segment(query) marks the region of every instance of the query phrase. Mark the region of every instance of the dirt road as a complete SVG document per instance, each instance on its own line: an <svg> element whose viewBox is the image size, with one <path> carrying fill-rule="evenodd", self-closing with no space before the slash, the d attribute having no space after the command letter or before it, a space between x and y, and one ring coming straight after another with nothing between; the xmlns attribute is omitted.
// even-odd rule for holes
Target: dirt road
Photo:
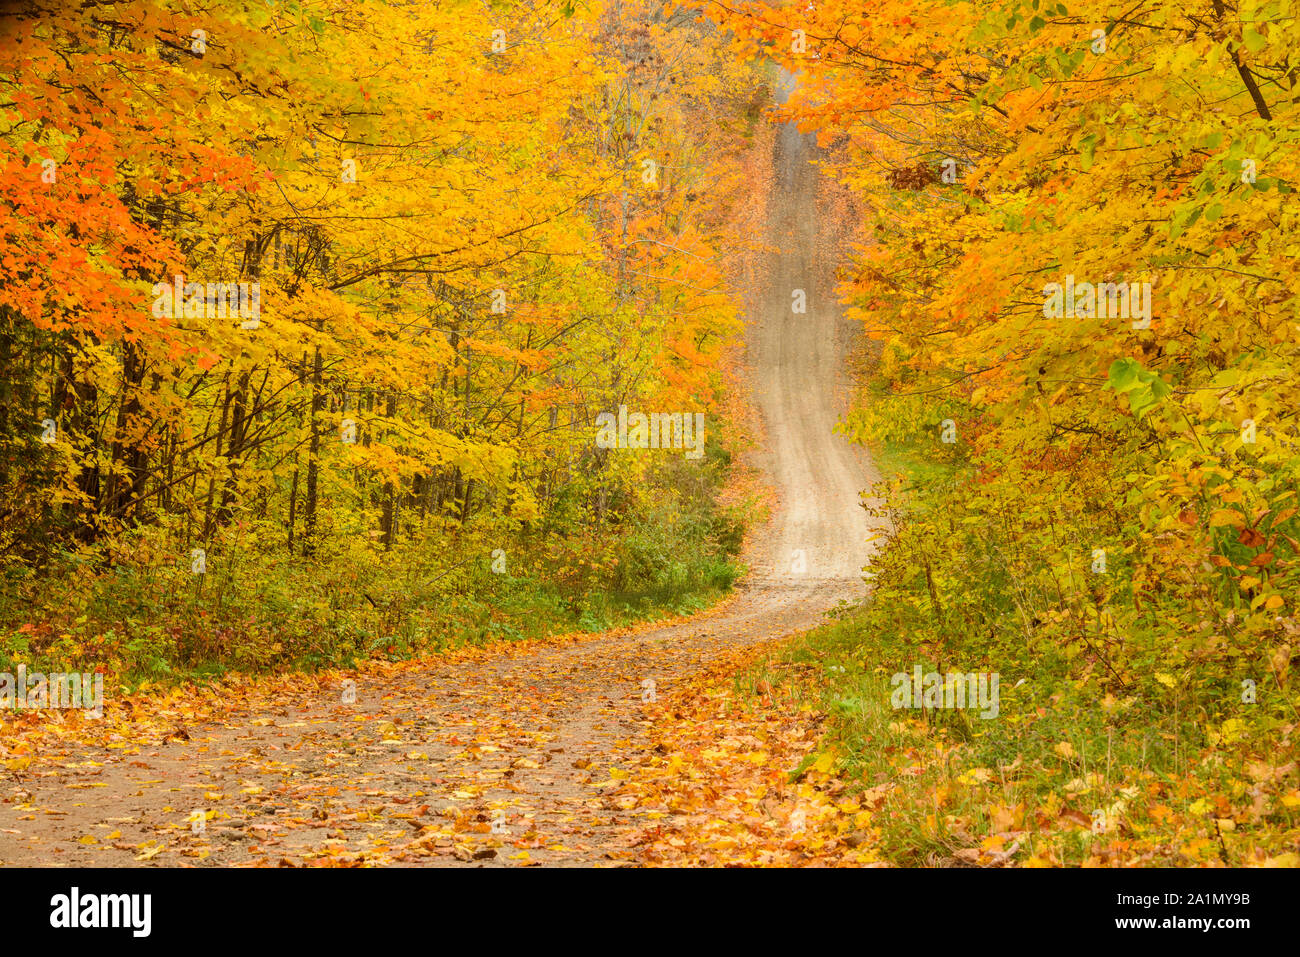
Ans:
<svg viewBox="0 0 1300 957"><path fill-rule="evenodd" d="M426 661L417 668L377 666L352 677L302 677L263 684L232 700L211 702L211 721L188 727L183 715L125 716L119 742L93 749L52 738L30 767L0 773L0 860L5 865L323 863L331 860L380 864L605 864L637 860L628 837L638 824L635 813L610 800L605 791L644 744L646 698L671 699L676 685L723 651L807 629L842 600L861 597L870 523L858 500L869 479L869 463L832 430L841 412L841 377L850 332L832 300L829 265L817 256L820 221L811 139L786 126L777 135L768 222L769 253L754 297L747 340L756 409L765 433L761 462L779 499L771 525L754 536L750 576L733 600L688 622L544 647L502 647L469 659ZM355 702L344 702L344 680L355 680ZM806 296L806 312L795 312L796 289Z"/></svg>

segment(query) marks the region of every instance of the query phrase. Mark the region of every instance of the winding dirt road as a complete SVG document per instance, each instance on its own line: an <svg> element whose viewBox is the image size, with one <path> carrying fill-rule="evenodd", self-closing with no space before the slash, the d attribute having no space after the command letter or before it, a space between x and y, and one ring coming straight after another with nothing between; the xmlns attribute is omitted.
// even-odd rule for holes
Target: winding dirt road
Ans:
<svg viewBox="0 0 1300 957"><path fill-rule="evenodd" d="M731 600L688 621L557 644L495 647L480 654L391 668L379 664L355 675L356 703L342 703L338 674L257 683L236 700L211 702L207 722L186 727L184 715L126 716L119 742L93 749L52 738L28 768L0 772L0 865L147 865L358 862L374 864L561 865L635 863L636 812L610 799L602 784L618 778L647 740L646 697L670 700L677 685L727 651L808 629L841 601L861 598L871 522L858 500L872 476L869 462L832 430L842 410L842 374L851 331L833 302L830 265L817 256L821 223L812 139L787 126L777 132L763 284L752 292L747 347L755 407L765 435L760 463L777 495L771 524L754 535L748 559L753 572ZM806 293L807 313L792 311L796 289Z"/></svg>

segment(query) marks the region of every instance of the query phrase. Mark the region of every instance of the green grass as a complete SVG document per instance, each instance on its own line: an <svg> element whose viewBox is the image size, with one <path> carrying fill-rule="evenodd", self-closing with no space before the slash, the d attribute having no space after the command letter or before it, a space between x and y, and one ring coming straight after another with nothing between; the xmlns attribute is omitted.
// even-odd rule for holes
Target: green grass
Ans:
<svg viewBox="0 0 1300 957"><path fill-rule="evenodd" d="M741 539L738 514L719 509L708 494L690 500L668 499L661 508L599 534L504 536L489 531L412 535L387 550L363 536L322 549L309 561L273 545L276 529L246 528L209 548L205 575L192 575L188 550L177 545L175 529L144 527L104 548L67 551L38 572L17 563L0 570L0 671L13 671L20 662L35 671L104 670L129 687L240 672L310 670L377 658L397 659L500 640L524 640L577 631L599 631L644 620L700 610L727 592L741 571L734 556ZM493 572L493 551L505 551L505 572Z"/></svg>
<svg viewBox="0 0 1300 957"><path fill-rule="evenodd" d="M1243 724L1236 739L1214 733L1224 727L1222 715L1211 720L1179 699L1175 688L1163 700L1137 698L1099 701L1094 687L1046 669L1030 675L1001 674L999 716L985 721L973 710L895 710L891 704L891 676L921 663L926 671L941 669L892 625L886 608L867 606L791 641L737 677L738 691L754 699L763 691L791 708L809 707L825 716L823 748L836 754L838 771L858 791L889 787L876 815L881 853L898 864L911 866L960 863L959 851L978 848L991 835L1013 831L1021 845L1016 857L1073 866L1099 854L1129 855L1144 864L1244 863L1258 847L1277 854L1295 843L1300 812L1282 800L1270 800L1257 818L1244 812L1260 791L1250 769L1281 745L1260 724ZM1098 810L1108 815L1110 831L1096 835L1085 823ZM952 670L979 671L981 666L950 662Z"/></svg>

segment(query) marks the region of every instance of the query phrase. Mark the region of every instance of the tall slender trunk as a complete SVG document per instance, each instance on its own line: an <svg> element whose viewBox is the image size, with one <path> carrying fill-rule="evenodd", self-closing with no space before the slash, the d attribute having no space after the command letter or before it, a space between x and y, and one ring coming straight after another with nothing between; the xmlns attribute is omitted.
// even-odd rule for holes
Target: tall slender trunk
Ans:
<svg viewBox="0 0 1300 957"><path fill-rule="evenodd" d="M303 554L309 556L315 553L318 516L318 492L320 435L319 416L324 406L324 395L322 388L323 359L320 347L316 345L314 352L312 378L312 400L311 404L309 453L307 469Z"/></svg>

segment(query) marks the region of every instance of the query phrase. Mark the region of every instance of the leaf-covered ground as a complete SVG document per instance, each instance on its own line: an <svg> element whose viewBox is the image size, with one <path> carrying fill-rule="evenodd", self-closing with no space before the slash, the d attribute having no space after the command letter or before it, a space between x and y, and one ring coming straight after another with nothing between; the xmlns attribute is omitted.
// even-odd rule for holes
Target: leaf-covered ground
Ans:
<svg viewBox="0 0 1300 957"><path fill-rule="evenodd" d="M638 833L639 860L648 865L689 866L879 866L884 863L876 852L872 812L884 796L881 788L850 795L847 782L835 775L831 754L818 755L822 715L789 699L773 701L769 687L759 686L757 699L738 689L737 673L748 668L755 649L742 649L723 656L690 682L688 691L662 706L650 734L653 744L625 789L647 820Z"/></svg>
<svg viewBox="0 0 1300 957"><path fill-rule="evenodd" d="M844 586L832 582L796 590L776 585L756 588L693 620L621 632L510 644L402 664L373 664L360 671L244 681L108 702L98 722L77 712L27 712L8 720L0 749L4 781L0 809L0 863L24 865L385 865L389 864L622 865L644 862L798 862L823 853L815 841L804 844L791 819L813 834L824 817L847 810L816 789L817 768L792 787L781 783L814 742L807 716L775 715L722 726L714 720L716 686L736 664L738 648L809 626ZM827 849L839 851L863 832L856 814L853 827ZM853 861L870 860L866 850L852 850ZM355 683L355 703L345 703L350 681Z"/></svg>

